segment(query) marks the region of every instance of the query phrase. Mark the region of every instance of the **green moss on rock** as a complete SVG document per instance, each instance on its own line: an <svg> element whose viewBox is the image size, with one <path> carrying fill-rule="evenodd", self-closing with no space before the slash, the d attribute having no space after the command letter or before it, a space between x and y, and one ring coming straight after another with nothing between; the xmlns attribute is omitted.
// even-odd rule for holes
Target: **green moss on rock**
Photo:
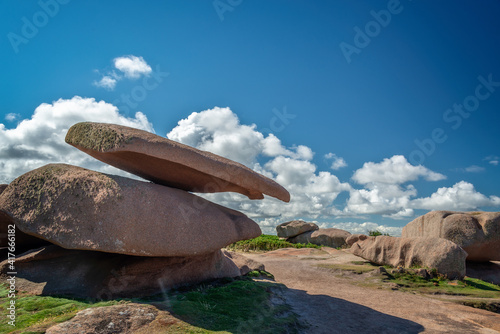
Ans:
<svg viewBox="0 0 500 334"><path fill-rule="evenodd" d="M65 139L65 141L69 144L100 152L105 152L113 149L117 147L122 143L130 140L130 138L124 138L124 136L106 125L88 122L82 122L74 125L69 129Z"/></svg>

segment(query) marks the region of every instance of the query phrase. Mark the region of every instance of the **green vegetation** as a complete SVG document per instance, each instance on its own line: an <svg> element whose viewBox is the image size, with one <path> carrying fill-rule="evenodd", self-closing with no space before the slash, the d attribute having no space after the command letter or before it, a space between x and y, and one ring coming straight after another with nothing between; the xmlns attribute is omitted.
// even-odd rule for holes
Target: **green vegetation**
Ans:
<svg viewBox="0 0 500 334"><path fill-rule="evenodd" d="M390 234L388 233L383 233L377 230L370 230L369 232L368 230L368 235L371 236L382 236L380 235L386 236L390 236Z"/></svg>
<svg viewBox="0 0 500 334"><path fill-rule="evenodd" d="M500 286L477 279L473 278L465 277L463 281L457 280L449 280L442 276L438 276L433 278L427 279L410 272L405 273L399 273L389 274L385 280L397 284L400 290L405 291L413 291L426 294L435 294L452 295L465 296L477 298L500 298Z"/></svg>
<svg viewBox="0 0 500 334"><path fill-rule="evenodd" d="M175 294L172 299L172 309L176 316L190 324L213 331L226 331L232 333L297 333L300 327L296 316L286 304L282 303L275 305L270 302L270 296L274 294L273 290L283 288L276 283L256 282L247 277L221 286L217 285L198 286L186 292Z"/></svg>
<svg viewBox="0 0 500 334"><path fill-rule="evenodd" d="M357 274L361 274L375 270L378 266L365 261L351 261L351 264L319 264L317 265L318 267L327 269L335 271L349 271L353 272Z"/></svg>
<svg viewBox="0 0 500 334"><path fill-rule="evenodd" d="M174 315L174 322L161 324L160 333L233 333L237 332L252 333L297 333L300 326L296 316L288 305L283 302L272 304L271 300L281 300L280 293L283 286L275 283L254 281L249 276L236 279L222 279L209 283L201 284L171 291L166 295L162 294L140 299L122 299L100 302L89 300L42 296L28 296L18 293L16 300L16 327L9 326L7 315L8 291L5 284L0 285L0 316L3 320L0 324L0 333L12 333L19 334L24 333L41 334L45 333L46 329L58 323L71 319L77 312L87 308L105 306L131 302L149 304L153 305L161 310L167 310ZM254 271L251 276L273 276L265 272Z"/></svg>
<svg viewBox="0 0 500 334"><path fill-rule="evenodd" d="M306 244L302 244L298 243L296 244L288 242L284 240L280 240L278 236L268 235L262 235L256 238L247 240L239 241L228 246L226 248L230 250L237 250L246 252L251 251L269 251L276 250L282 248L315 248L319 249L322 247L310 243Z"/></svg>
<svg viewBox="0 0 500 334"><path fill-rule="evenodd" d="M32 327L31 333L44 333L47 328L57 323L71 319L78 311L91 307L107 306L116 304L120 301L96 302L66 298L42 296L23 296L18 294L16 300L16 320L15 333L23 333L22 329ZM6 322L10 320L7 317L8 313L7 306L10 301L7 297L9 291L4 283L0 287L0 317L2 320L0 323L0 333L10 333L14 328Z"/></svg>

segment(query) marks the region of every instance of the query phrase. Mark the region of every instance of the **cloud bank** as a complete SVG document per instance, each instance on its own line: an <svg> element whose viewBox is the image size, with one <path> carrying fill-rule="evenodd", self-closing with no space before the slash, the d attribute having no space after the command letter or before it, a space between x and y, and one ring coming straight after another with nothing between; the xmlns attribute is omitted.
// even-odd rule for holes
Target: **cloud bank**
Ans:
<svg viewBox="0 0 500 334"><path fill-rule="evenodd" d="M128 56L123 56L113 59L114 70L108 72L102 76L100 80L92 82L94 86L106 89L111 91L115 89L117 82L123 79L124 77L133 80L138 79L142 76L149 76L152 72L152 68L146 62L143 57L139 57L132 55L126 55ZM116 70L123 73L123 75L117 74Z"/></svg>
<svg viewBox="0 0 500 334"><path fill-rule="evenodd" d="M500 207L500 197L481 195L470 182L461 181L452 185L439 187L435 192L426 197L419 197L415 182L445 182L446 176L424 167L411 165L404 156L396 155L378 162L367 162L353 173L351 180L341 180L329 171L320 171L314 161L314 153L311 148L295 143L287 147L276 135L261 133L255 124L242 124L237 116L229 108L215 108L193 113L181 121L166 135L170 139L235 160L276 181L286 188L291 194L290 204L269 197L259 201L248 200L245 196L234 193L202 194L208 199L225 206L241 211L258 221L265 233L274 233L275 225L289 220L298 219L323 221L345 219L347 222L329 223L318 223L322 226L342 228L352 232L364 233L373 229L399 236L400 229L370 222L359 223L351 222L349 218L372 220L371 215L379 215L395 219L412 220L416 210L474 210L480 207ZM116 106L102 101L76 96L71 99L60 99L51 103L44 103L37 107L31 118L22 120L12 129L0 123L0 183L8 183L21 174L49 163L67 163L113 174L130 175L96 160L65 143L64 138L69 127L80 121L93 121L119 124L154 132L153 126L142 112L137 112L133 118L122 115ZM332 162L332 169L345 168L347 163L332 152L322 157ZM7 116L8 121L18 120L19 115Z"/></svg>

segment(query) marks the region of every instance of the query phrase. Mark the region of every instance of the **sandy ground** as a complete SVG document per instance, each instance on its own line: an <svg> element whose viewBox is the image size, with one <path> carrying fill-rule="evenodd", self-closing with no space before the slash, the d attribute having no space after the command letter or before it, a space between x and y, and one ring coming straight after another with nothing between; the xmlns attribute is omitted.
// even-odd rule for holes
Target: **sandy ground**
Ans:
<svg viewBox="0 0 500 334"><path fill-rule="evenodd" d="M351 280L356 278L343 277L331 270L318 267L318 264L347 263L364 260L345 251L324 248L323 250L307 249L286 249L265 253L244 253L245 256L264 264L267 271L274 275L276 282L285 284L288 288L284 293L284 297L304 323L310 324L304 332L317 334L326 333L446 333L500 333L500 314L490 312L460 305L454 303L412 293L354 285Z"/></svg>

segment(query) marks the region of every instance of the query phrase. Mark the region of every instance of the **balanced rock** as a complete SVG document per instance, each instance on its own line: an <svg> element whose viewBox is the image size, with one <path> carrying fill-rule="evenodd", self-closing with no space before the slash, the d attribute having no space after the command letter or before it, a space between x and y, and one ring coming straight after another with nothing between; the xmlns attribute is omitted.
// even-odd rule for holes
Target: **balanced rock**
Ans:
<svg viewBox="0 0 500 334"><path fill-rule="evenodd" d="M313 231L306 232L286 240L293 243L308 243L335 248L340 247L346 245L346 240L351 234L348 232L340 229L332 228L325 229L320 229Z"/></svg>
<svg viewBox="0 0 500 334"><path fill-rule="evenodd" d="M101 161L156 183L188 191L209 193L230 191L240 193L247 196L251 199L262 199L264 193L289 203L290 196L287 190L272 180L238 163L220 156L191 147L145 131L119 125L85 122L73 125L69 130L66 137L66 142Z"/></svg>
<svg viewBox="0 0 500 334"><path fill-rule="evenodd" d="M182 190L112 175L108 175L78 167L61 164L51 164L27 173L14 180L0 197L0 208L10 216L21 231L68 249L90 250L144 256L189 256L214 252L234 242L259 236L261 232L257 224L242 213L220 206Z"/></svg>
<svg viewBox="0 0 500 334"><path fill-rule="evenodd" d="M16 289L38 295L69 295L77 297L104 299L112 299L122 297L141 297L161 293L168 289L182 285L197 283L208 280L225 277L236 277L241 275L241 270L233 261L220 250L202 255L187 257L145 257L89 251L69 250L52 245L23 254L16 258ZM9 264L6 260L0 263L0 277L6 278Z"/></svg>
<svg viewBox="0 0 500 334"><path fill-rule="evenodd" d="M363 240L358 240L350 249L353 254L379 265L390 265L394 267L402 266L406 268L415 267L426 267L430 269L435 269L440 273L451 279L461 279L465 276L466 270L465 261L467 254L463 249L454 243L448 240L439 238L405 238L385 236L379 236L375 237L368 237Z"/></svg>
<svg viewBox="0 0 500 334"><path fill-rule="evenodd" d="M500 261L500 212L464 212L442 211L432 211L417 218L405 226L402 231L402 237L437 237L447 239L452 241L464 249L468 254L467 261Z"/></svg>
<svg viewBox="0 0 500 334"><path fill-rule="evenodd" d="M281 238L288 238L293 237L306 232L311 231L317 230L320 228L316 224L312 223L308 223L301 220L295 220L287 222L281 224L276 227L277 236Z"/></svg>

